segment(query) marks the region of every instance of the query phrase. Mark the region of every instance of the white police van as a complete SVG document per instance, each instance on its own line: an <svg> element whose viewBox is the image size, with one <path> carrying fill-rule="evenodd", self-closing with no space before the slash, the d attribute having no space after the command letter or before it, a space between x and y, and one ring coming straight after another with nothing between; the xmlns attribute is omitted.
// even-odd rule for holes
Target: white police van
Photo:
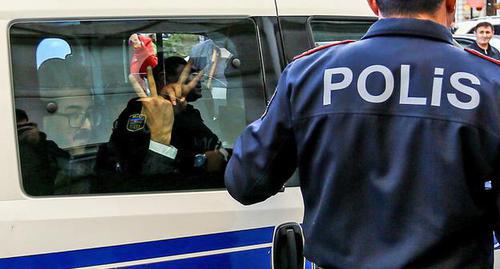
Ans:
<svg viewBox="0 0 500 269"><path fill-rule="evenodd" d="M187 186L141 190L142 181L135 182L138 191L124 191L118 182L107 184L113 179L99 176L96 170L99 148L108 142L116 118L135 94L129 82L130 54L129 36L137 32L154 40L158 61L171 56L202 58L218 67L206 78L203 98L193 103L200 112L206 125L218 136L226 148L231 148L237 136L248 123L260 116L274 90L280 73L293 56L324 42L360 38L374 20L365 1L275 0L257 0L238 3L229 0L211 1L117 1L95 0L67 2L26 0L4 2L0 8L0 34L5 37L0 43L0 112L5 117L0 142L4 157L1 162L0 215L0 268L237 268L241 269L290 268L312 268L312 264L302 259L302 236L300 227L303 211L303 203L296 181L293 177L282 192L262 203L251 206L241 206L229 196L222 183L209 187ZM34 163L24 161L32 154L22 145L26 139L45 140L44 133L51 146L41 148L42 153L60 156ZM31 124L15 124L22 119L15 109L25 111ZM40 157L33 152L32 161Z"/></svg>

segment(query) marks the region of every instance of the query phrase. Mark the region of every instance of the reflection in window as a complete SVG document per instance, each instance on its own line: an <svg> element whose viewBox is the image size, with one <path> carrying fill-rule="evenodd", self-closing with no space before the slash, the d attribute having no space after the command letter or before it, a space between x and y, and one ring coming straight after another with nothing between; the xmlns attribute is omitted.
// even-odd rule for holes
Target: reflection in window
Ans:
<svg viewBox="0 0 500 269"><path fill-rule="evenodd" d="M71 49L69 45L65 40L58 38L46 38L41 41L37 48L36 53L36 65L38 70L43 62L49 59L55 58L64 59L67 55L71 54Z"/></svg>
<svg viewBox="0 0 500 269"><path fill-rule="evenodd" d="M10 30L16 108L24 111L29 120L18 123L19 150L24 190L31 195L43 195L198 190L223 188L223 165L215 165L210 161L213 154L225 163L235 139L246 125L261 114L265 105L254 21L247 19L209 19L197 20L179 19L177 20L88 21L84 23L72 22L30 22L14 24ZM130 78L131 73L144 93L151 93L152 83L146 79L147 68L143 68L143 60L151 66L159 91L169 83L176 82L187 60L193 63L186 83L194 79L199 72L203 71L196 98L189 97L183 113L175 116L176 130L169 145L177 148L176 154L162 146L151 142L151 131ZM40 144L32 144L31 134ZM160 158L146 159L146 155ZM172 161L166 162L168 156Z"/></svg>
<svg viewBox="0 0 500 269"><path fill-rule="evenodd" d="M345 40L359 40L366 32L370 26L374 22L370 21L345 21L323 20L313 20L311 23L311 27L313 34L314 41L316 46L324 45L333 42Z"/></svg>

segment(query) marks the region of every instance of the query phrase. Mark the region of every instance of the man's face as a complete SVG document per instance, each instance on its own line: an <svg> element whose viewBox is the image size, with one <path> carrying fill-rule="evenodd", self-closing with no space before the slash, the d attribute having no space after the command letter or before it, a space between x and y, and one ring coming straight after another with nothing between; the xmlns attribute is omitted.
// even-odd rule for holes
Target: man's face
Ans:
<svg viewBox="0 0 500 269"><path fill-rule="evenodd" d="M196 85L194 89L191 90L191 91L186 98L188 102L193 102L197 100L202 97L202 82L200 79ZM193 80L200 71L197 69L193 67L191 70L188 80L188 83Z"/></svg>
<svg viewBox="0 0 500 269"><path fill-rule="evenodd" d="M482 27L478 27L475 32L476 40L477 44L482 46L486 46L489 42L493 36L493 31L490 27L486 26Z"/></svg>

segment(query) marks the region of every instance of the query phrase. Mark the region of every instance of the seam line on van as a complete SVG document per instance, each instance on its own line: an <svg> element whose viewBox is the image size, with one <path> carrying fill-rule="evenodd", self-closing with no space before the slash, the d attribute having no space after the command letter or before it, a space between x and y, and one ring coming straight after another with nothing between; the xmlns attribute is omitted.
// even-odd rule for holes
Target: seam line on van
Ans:
<svg viewBox="0 0 500 269"><path fill-rule="evenodd" d="M92 269L113 268L120 267L141 265L158 263L162 262L178 260L185 259L202 257L214 255L221 254L251 250L266 248L271 248L273 243L267 243L263 244L231 248L206 251L194 253L185 254L162 257L147 259L132 261L116 263L106 264L94 266L84 267L78 267L73 269Z"/></svg>

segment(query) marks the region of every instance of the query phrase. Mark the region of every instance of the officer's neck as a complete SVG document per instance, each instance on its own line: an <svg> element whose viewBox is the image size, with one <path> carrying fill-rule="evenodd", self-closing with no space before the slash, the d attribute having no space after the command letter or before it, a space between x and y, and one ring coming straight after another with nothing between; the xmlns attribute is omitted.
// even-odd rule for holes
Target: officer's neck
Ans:
<svg viewBox="0 0 500 269"><path fill-rule="evenodd" d="M393 15L386 17L380 16L380 18L407 18L423 20L429 20L447 27L447 22L445 17L444 19L428 14L417 14L415 15Z"/></svg>
<svg viewBox="0 0 500 269"><path fill-rule="evenodd" d="M450 12L447 11L446 7L443 3L434 13L427 13L405 14L391 14L390 16L386 16L383 14L379 13L379 17L382 18L408 18L424 20L429 20L442 25L446 27L447 28L449 28L452 22L454 14L454 11Z"/></svg>

